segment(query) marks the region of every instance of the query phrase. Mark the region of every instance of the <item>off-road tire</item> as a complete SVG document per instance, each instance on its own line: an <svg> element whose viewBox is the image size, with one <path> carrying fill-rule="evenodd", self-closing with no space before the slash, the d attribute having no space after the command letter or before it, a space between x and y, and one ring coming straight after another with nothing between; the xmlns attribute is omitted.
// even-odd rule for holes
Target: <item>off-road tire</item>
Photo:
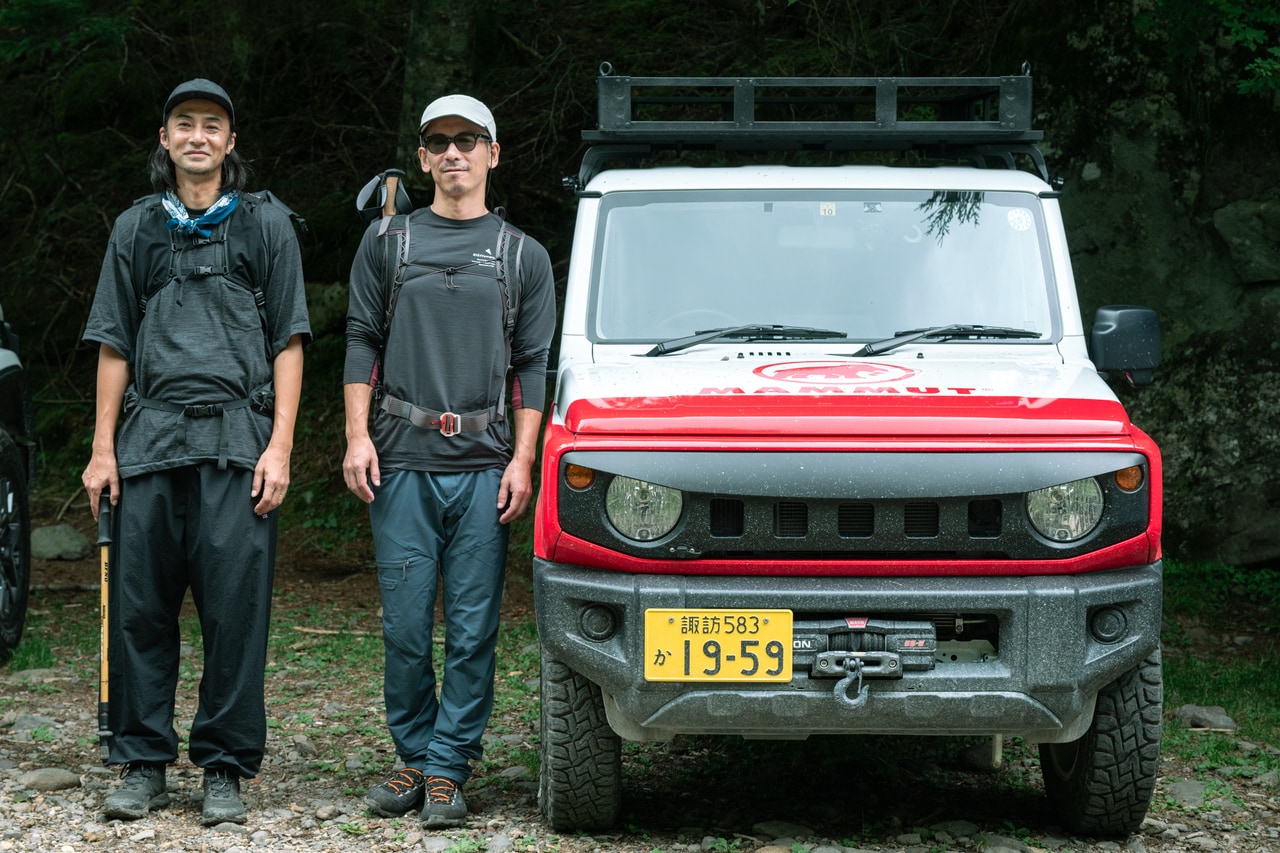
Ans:
<svg viewBox="0 0 1280 853"><path fill-rule="evenodd" d="M1163 694L1161 654L1159 648L1138 666L1099 691L1093 722L1087 732L1076 741L1060 744L1041 743L1039 749L1046 793L1067 827L1080 835L1121 836L1138 831L1147 812L1157 778L1162 730Z"/></svg>
<svg viewBox="0 0 1280 853"><path fill-rule="evenodd" d="M621 802L621 740L608 724L600 687L552 657L544 647L541 653L541 751L539 785L539 807L544 818L556 831L596 830L610 827L618 820Z"/></svg>
<svg viewBox="0 0 1280 853"><path fill-rule="evenodd" d="M30 581L30 520L28 508L27 481L19 450L9 435L0 429L0 665L5 665L21 639L27 607Z"/></svg>

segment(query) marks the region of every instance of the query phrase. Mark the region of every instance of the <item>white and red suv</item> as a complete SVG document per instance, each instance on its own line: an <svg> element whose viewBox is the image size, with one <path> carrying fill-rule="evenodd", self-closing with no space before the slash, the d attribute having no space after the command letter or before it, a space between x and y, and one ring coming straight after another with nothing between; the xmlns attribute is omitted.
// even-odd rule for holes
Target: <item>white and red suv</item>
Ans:
<svg viewBox="0 0 1280 853"><path fill-rule="evenodd" d="M1057 196L1030 126L1031 78L629 78L603 72L598 121L580 175L570 181L580 199L564 308L554 400L546 431L536 523L534 582L542 658L540 805L546 820L560 830L598 828L616 821L621 800L620 743L699 733L769 738L840 734L991 736L1039 742L1046 789L1069 827L1086 833L1126 833L1139 827L1154 789L1161 733L1161 472L1158 448L1128 417L1100 370L1145 385L1158 362L1159 326L1153 311L1124 305L1100 308L1087 343ZM875 150L899 152L906 165L681 165L644 163L672 149L723 159L784 150L792 163Z"/></svg>

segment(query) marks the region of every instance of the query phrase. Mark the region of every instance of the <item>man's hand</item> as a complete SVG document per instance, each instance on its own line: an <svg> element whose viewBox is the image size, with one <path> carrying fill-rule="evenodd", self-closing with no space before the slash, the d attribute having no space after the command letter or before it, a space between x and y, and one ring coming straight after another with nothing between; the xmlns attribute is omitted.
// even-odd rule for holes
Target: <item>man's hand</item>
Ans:
<svg viewBox="0 0 1280 853"><path fill-rule="evenodd" d="M351 492L367 505L375 499L370 483L374 487L380 486L380 474L377 453L370 438L365 433L362 437L350 437L343 463L344 481Z"/></svg>
<svg viewBox="0 0 1280 853"><path fill-rule="evenodd" d="M110 502L113 507L118 504L120 492L120 480L114 452L94 452L82 476L82 481L88 493L91 513L94 519L98 518L101 494L104 488L109 489L110 495Z"/></svg>
<svg viewBox="0 0 1280 853"><path fill-rule="evenodd" d="M542 415L541 411L529 408L518 408L513 411L514 432L512 458L505 470L500 485L497 508L501 512L500 523L507 523L521 516L529 506L533 494L532 469L536 459L536 447Z"/></svg>
<svg viewBox="0 0 1280 853"><path fill-rule="evenodd" d="M270 444L259 459L255 469L251 496L259 499L254 508L255 515L265 516L282 504L288 489L290 478L290 462L291 452Z"/></svg>
<svg viewBox="0 0 1280 853"><path fill-rule="evenodd" d="M504 470L498 494L497 508L501 511L499 522L505 524L519 518L528 509L533 493L531 466L527 463L513 459Z"/></svg>

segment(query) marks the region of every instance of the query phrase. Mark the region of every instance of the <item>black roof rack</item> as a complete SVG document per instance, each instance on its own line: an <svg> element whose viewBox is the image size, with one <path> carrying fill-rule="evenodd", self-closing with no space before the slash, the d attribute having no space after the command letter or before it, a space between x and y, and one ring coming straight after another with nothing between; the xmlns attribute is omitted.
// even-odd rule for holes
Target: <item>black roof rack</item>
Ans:
<svg viewBox="0 0 1280 853"><path fill-rule="evenodd" d="M976 165L1015 168L1014 155L1030 156L1043 180L1050 181L1043 157L1035 145L1044 135L1031 127L1031 75L1025 63L1021 75L996 77L645 77L613 76L611 64L602 62L598 79L598 128L581 132L589 146L577 176L564 179L567 187L578 191L614 157L642 157L659 150L775 151L780 150L876 151L913 150L936 156L971 159Z"/></svg>

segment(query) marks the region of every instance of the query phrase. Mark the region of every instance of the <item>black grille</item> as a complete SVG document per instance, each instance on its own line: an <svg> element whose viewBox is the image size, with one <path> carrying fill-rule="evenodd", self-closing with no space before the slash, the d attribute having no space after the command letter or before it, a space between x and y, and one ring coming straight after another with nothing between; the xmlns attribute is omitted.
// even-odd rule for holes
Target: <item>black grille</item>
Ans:
<svg viewBox="0 0 1280 853"><path fill-rule="evenodd" d="M744 506L743 501L735 499L719 498L712 498L709 502L710 523L709 523L710 535L714 537L741 537L744 532Z"/></svg>
<svg viewBox="0 0 1280 853"><path fill-rule="evenodd" d="M846 538L868 538L874 534L874 506L869 503L860 503L856 504L840 504L837 509L837 531L839 536Z"/></svg>
<svg viewBox="0 0 1280 853"><path fill-rule="evenodd" d="M628 555L657 560L735 560L760 564L772 560L852 561L1014 560L1071 558L1135 538L1147 528L1150 491L1123 492L1099 474L1107 508L1096 532L1077 543L1049 542L1032 527L1025 511L1025 489L995 490L1026 481L1029 487L1104 467L1108 470L1142 462L1136 454L1114 452L1095 462L1093 453L797 453L683 452L668 454L575 451L566 456L566 465L594 462L597 469L683 486L683 508L676 526L655 542L629 540L610 524L606 510L610 476L601 476L585 490L559 484L560 524L567 535Z"/></svg>
<svg viewBox="0 0 1280 853"><path fill-rule="evenodd" d="M775 517L774 521L775 535L780 538L804 538L808 532L808 506L801 502L783 502L775 503Z"/></svg>
<svg viewBox="0 0 1280 853"><path fill-rule="evenodd" d="M936 503L928 502L911 502L904 505L904 535L909 538L932 538L937 536L939 532L939 508Z"/></svg>
<svg viewBox="0 0 1280 853"><path fill-rule="evenodd" d="M1002 505L999 500L991 499L971 500L968 505L968 528L969 536L975 538L998 538L1002 531Z"/></svg>

